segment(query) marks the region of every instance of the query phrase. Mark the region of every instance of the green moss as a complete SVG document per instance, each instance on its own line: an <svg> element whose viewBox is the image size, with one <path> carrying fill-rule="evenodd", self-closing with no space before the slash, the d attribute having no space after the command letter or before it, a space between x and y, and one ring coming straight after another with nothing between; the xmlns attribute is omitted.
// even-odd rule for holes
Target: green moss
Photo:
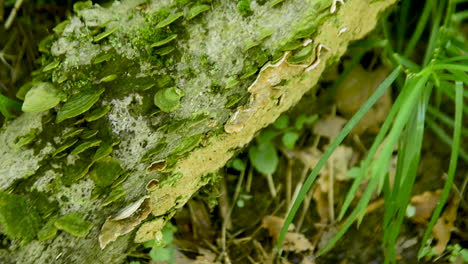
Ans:
<svg viewBox="0 0 468 264"><path fill-rule="evenodd" d="M54 238L57 234L58 229L55 225L56 219L54 218L52 219L50 219L41 229L38 233L38 239L41 241L49 240Z"/></svg>
<svg viewBox="0 0 468 264"><path fill-rule="evenodd" d="M252 14L251 5L251 4L250 0L240 0L237 5L238 11L244 16L248 16Z"/></svg>
<svg viewBox="0 0 468 264"><path fill-rule="evenodd" d="M2 227L2 230L8 237L13 238L21 239L25 242L29 242L35 237L41 226L41 219L38 214L32 203L22 196L14 194L11 194L0 191L0 223Z"/></svg>
<svg viewBox="0 0 468 264"><path fill-rule="evenodd" d="M114 202L115 202L125 197L126 191L121 187L115 187L117 188L113 188L112 190L104 201L103 200L102 206L107 206Z"/></svg>
<svg viewBox="0 0 468 264"><path fill-rule="evenodd" d="M67 165L64 167L63 176L61 179L63 184L66 186L68 186L84 177L88 172L90 167L93 165L93 161L89 158L89 151L85 151L87 152L82 153L79 158L75 161L75 163L71 165Z"/></svg>
<svg viewBox="0 0 468 264"><path fill-rule="evenodd" d="M29 144L37 137L39 133L39 129L35 128L34 128L26 134L19 136L16 138L15 138L14 142L15 146L19 148L25 146Z"/></svg>
<svg viewBox="0 0 468 264"><path fill-rule="evenodd" d="M56 220L54 224L57 229L62 230L74 236L79 237L84 237L89 233L93 226L93 224L88 222L83 219L82 215L78 212L75 211L60 217Z"/></svg>
<svg viewBox="0 0 468 264"><path fill-rule="evenodd" d="M202 139L203 135L202 134L199 134L184 138L181 142L171 153L172 154L178 156L182 155L192 150L199 145Z"/></svg>
<svg viewBox="0 0 468 264"><path fill-rule="evenodd" d="M111 186L113 182L124 172L119 162L115 159L111 157L106 157L96 161L90 173L90 178L92 179L96 186L103 187Z"/></svg>
<svg viewBox="0 0 468 264"><path fill-rule="evenodd" d="M189 20L193 19L194 18L200 14L206 11L210 10L210 6L208 5L195 5L189 10L186 16L186 19Z"/></svg>
<svg viewBox="0 0 468 264"><path fill-rule="evenodd" d="M142 163L143 162L147 161L151 159L155 156L162 152L167 146L167 143L165 142L161 142L157 144L157 145L146 152L141 159Z"/></svg>
<svg viewBox="0 0 468 264"><path fill-rule="evenodd" d="M58 105L60 101L64 99L64 94L52 84L44 82L40 82L31 87L25 95L24 100L22 107L22 112L39 112L48 110Z"/></svg>
<svg viewBox="0 0 468 264"><path fill-rule="evenodd" d="M95 140L84 142L79 145L76 147L75 147L71 153L73 155L77 155L81 153L90 148L99 146L101 144L102 140L98 139L95 139Z"/></svg>
<svg viewBox="0 0 468 264"><path fill-rule="evenodd" d="M72 97L62 106L57 114L57 123L59 123L66 119L74 117L79 115L89 110L99 99L100 95L104 92L104 88L100 87L101 88L88 89L77 94Z"/></svg>
<svg viewBox="0 0 468 264"><path fill-rule="evenodd" d="M162 110L162 111L167 112L171 112L175 110L179 107L180 103L180 99L184 96L184 92L176 87L169 87L171 88L166 88L159 91L155 94L154 99L154 104Z"/></svg>

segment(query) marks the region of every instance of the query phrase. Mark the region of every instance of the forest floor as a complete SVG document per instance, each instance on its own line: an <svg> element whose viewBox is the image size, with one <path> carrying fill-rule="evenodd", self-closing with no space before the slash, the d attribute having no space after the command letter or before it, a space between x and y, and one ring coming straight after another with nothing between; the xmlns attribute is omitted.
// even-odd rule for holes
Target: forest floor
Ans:
<svg viewBox="0 0 468 264"><path fill-rule="evenodd" d="M334 85L357 51L350 46L348 54L343 57L340 63L330 67L324 75L316 93L306 95L298 105L283 115L273 124L262 132L254 142L221 170L217 181L205 187L177 213L166 230L174 263L384 263L384 249L382 245L384 208L384 198L375 194L366 209L364 218L360 225L353 224L348 231L329 252L316 259L316 253L324 248L342 226L343 221L338 221L339 208L343 204L354 175L353 170L366 155L381 125L388 113L396 97L396 93L387 92L336 150L320 173L314 185L306 196L282 247L282 257L278 258L276 243L286 216L304 181L331 142L339 133L347 121L357 110L390 72L379 48L369 50L339 85ZM438 223L432 233L431 248L423 259L417 261L421 241L432 213L439 201L449 165L451 149L440 141L435 134L427 130L424 136L420 163L409 206L395 247L398 263L467 263L468 255L468 208L466 187L468 179L468 164L463 161L459 162L451 194ZM3 26L16 1L0 0L0 93L13 99L20 86L29 81L40 57L37 43L51 32L54 26L71 14L73 1L69 0L60 5L51 0L24 2L8 31ZM151 244L137 245L129 254L127 263L161 263L161 252L155 252ZM273 156L262 157L260 147L266 140L275 147ZM356 192L357 200L364 193L366 180ZM394 173L396 155L390 173ZM4 122L0 114L0 126Z"/></svg>

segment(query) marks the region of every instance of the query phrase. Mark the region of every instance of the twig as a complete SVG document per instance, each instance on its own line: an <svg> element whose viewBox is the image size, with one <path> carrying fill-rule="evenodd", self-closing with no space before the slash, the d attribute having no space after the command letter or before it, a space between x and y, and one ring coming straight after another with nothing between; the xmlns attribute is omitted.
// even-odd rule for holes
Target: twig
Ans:
<svg viewBox="0 0 468 264"><path fill-rule="evenodd" d="M237 182L236 188L232 202L232 204L223 221L221 233L221 242L222 252L220 256L224 256L225 262L227 263L231 263L226 249L226 238L227 226L228 220L230 223L230 217L233 210L233 208L236 203L239 196L240 192L245 176L245 171L242 171Z"/></svg>
<svg viewBox="0 0 468 264"><path fill-rule="evenodd" d="M21 6L24 0L16 0L15 5L11 11L4 25L5 29L8 30L11 26L13 22L15 17L16 17L17 12Z"/></svg>
<svg viewBox="0 0 468 264"><path fill-rule="evenodd" d="M286 184L285 182L286 188L286 204L287 208L289 208L291 203L291 199L292 183L292 164L291 166L292 160L288 158L287 161L286 180Z"/></svg>
<svg viewBox="0 0 468 264"><path fill-rule="evenodd" d="M269 189L271 194L273 198L275 198L277 194L274 183L273 179L271 174L267 174L266 177Z"/></svg>

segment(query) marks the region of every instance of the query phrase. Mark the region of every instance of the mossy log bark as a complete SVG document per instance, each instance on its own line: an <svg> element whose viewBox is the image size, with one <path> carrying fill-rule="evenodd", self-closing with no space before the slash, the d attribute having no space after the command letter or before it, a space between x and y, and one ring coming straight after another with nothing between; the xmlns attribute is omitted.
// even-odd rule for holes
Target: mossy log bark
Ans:
<svg viewBox="0 0 468 264"><path fill-rule="evenodd" d="M75 15L55 28L55 33L40 43L43 67L33 73L33 81L21 88L18 97L24 100L22 115L4 125L0 132L0 220L3 243L0 247L0 263L123 263L126 253L133 243L154 239L166 221L202 186L210 182L213 173L227 162L237 150L249 143L257 131L271 123L283 112L299 101L303 94L313 88L327 64L334 62L344 53L349 42L361 38L375 26L378 15L397 0L350 0L346 1L314 0L256 1L246 5L233 1L202 0L198 2L165 0L159 1L126 0L105 8L86 2L75 4Z"/></svg>

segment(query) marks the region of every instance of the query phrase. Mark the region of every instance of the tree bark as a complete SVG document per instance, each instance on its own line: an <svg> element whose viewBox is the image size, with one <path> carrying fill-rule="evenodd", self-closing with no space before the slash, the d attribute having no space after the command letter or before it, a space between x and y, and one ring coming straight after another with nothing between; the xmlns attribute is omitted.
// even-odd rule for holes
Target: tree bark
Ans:
<svg viewBox="0 0 468 264"><path fill-rule="evenodd" d="M379 15L396 0L351 0L347 1L315 0L258 1L246 6L234 1L207 0L194 4L189 1L159 1L125 0L105 8L85 2L75 4L76 15L56 27L53 34L40 43L43 67L33 73L33 81L21 88L18 97L24 100L23 114L0 128L0 221L3 240L0 250L0 263L123 263L126 252L133 243L154 239L164 224L199 188L212 180L215 171L221 167L240 149L250 142L256 132L271 123L282 113L298 102L305 92L312 90L326 66L337 61L351 41L361 38L374 28Z"/></svg>

